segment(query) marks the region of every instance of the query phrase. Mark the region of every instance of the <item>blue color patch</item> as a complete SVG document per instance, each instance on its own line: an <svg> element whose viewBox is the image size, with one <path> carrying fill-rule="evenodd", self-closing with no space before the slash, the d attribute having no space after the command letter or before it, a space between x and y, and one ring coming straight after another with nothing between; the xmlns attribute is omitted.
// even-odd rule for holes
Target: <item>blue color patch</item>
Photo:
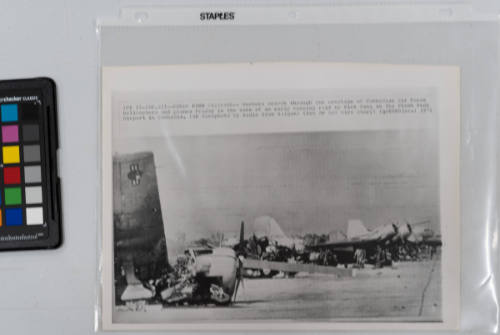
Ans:
<svg viewBox="0 0 500 335"><path fill-rule="evenodd" d="M16 104L5 104L1 105L1 121L4 122L9 122L18 121L18 105Z"/></svg>
<svg viewBox="0 0 500 335"><path fill-rule="evenodd" d="M23 224L22 209L20 208L9 208L5 209L5 222L6 226L18 226Z"/></svg>

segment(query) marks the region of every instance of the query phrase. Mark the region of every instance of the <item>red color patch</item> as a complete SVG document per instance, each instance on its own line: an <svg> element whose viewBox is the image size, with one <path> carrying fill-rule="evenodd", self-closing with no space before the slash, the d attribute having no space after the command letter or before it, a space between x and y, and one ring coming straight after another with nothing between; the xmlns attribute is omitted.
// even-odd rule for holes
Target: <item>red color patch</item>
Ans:
<svg viewBox="0 0 500 335"><path fill-rule="evenodd" d="M4 170L4 184L20 184L21 182L20 171L20 167L5 167Z"/></svg>

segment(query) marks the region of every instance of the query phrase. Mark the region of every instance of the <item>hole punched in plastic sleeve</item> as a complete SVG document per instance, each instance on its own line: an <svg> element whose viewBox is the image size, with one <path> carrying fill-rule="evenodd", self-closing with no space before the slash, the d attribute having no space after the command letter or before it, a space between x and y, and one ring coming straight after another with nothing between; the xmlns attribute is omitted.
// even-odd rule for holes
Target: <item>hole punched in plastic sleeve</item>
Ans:
<svg viewBox="0 0 500 335"><path fill-rule="evenodd" d="M454 13L453 9L451 8L443 8L439 9L439 15L442 17L452 17Z"/></svg>
<svg viewBox="0 0 500 335"><path fill-rule="evenodd" d="M290 10L292 11L289 11L288 15L291 20L295 20L297 19L299 15L298 11L294 10Z"/></svg>
<svg viewBox="0 0 500 335"><path fill-rule="evenodd" d="M134 18L137 23L143 23L147 21L149 17L149 14L145 11L139 11L134 14Z"/></svg>

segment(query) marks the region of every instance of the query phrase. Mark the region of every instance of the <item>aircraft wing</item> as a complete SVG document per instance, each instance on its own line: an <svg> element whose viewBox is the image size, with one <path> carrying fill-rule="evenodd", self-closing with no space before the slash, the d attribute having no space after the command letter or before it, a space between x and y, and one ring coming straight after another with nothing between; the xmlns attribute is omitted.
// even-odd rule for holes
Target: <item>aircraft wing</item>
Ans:
<svg viewBox="0 0 500 335"><path fill-rule="evenodd" d="M422 243L431 246L442 246L442 240L439 238L428 238L423 240Z"/></svg>
<svg viewBox="0 0 500 335"><path fill-rule="evenodd" d="M367 248L372 246L380 241L375 238L371 239L350 240L331 242L323 243L311 246L308 246L308 249L313 250L322 250L326 249L335 250L350 248Z"/></svg>
<svg viewBox="0 0 500 335"><path fill-rule="evenodd" d="M326 266L311 264L291 263L268 261L263 260L243 259L243 267L249 269L256 269L271 270L287 272L295 272L293 273L303 272L312 274L313 273L320 273L325 274L336 275L342 277L353 277L354 273L353 269L341 268L330 266Z"/></svg>

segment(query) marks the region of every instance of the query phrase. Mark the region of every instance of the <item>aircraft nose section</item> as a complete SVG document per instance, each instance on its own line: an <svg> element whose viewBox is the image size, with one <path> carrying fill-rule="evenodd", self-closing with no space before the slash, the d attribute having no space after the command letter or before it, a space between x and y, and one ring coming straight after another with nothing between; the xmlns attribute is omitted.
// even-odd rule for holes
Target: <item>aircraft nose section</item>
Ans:
<svg viewBox="0 0 500 335"><path fill-rule="evenodd" d="M384 226L381 232L381 238L385 240L386 239L390 239L396 235L397 233L397 226L396 228L394 224L389 224Z"/></svg>
<svg viewBox="0 0 500 335"><path fill-rule="evenodd" d="M409 224L405 224L399 227L399 234L402 239L408 238L410 236L411 232L411 226L410 228Z"/></svg>

